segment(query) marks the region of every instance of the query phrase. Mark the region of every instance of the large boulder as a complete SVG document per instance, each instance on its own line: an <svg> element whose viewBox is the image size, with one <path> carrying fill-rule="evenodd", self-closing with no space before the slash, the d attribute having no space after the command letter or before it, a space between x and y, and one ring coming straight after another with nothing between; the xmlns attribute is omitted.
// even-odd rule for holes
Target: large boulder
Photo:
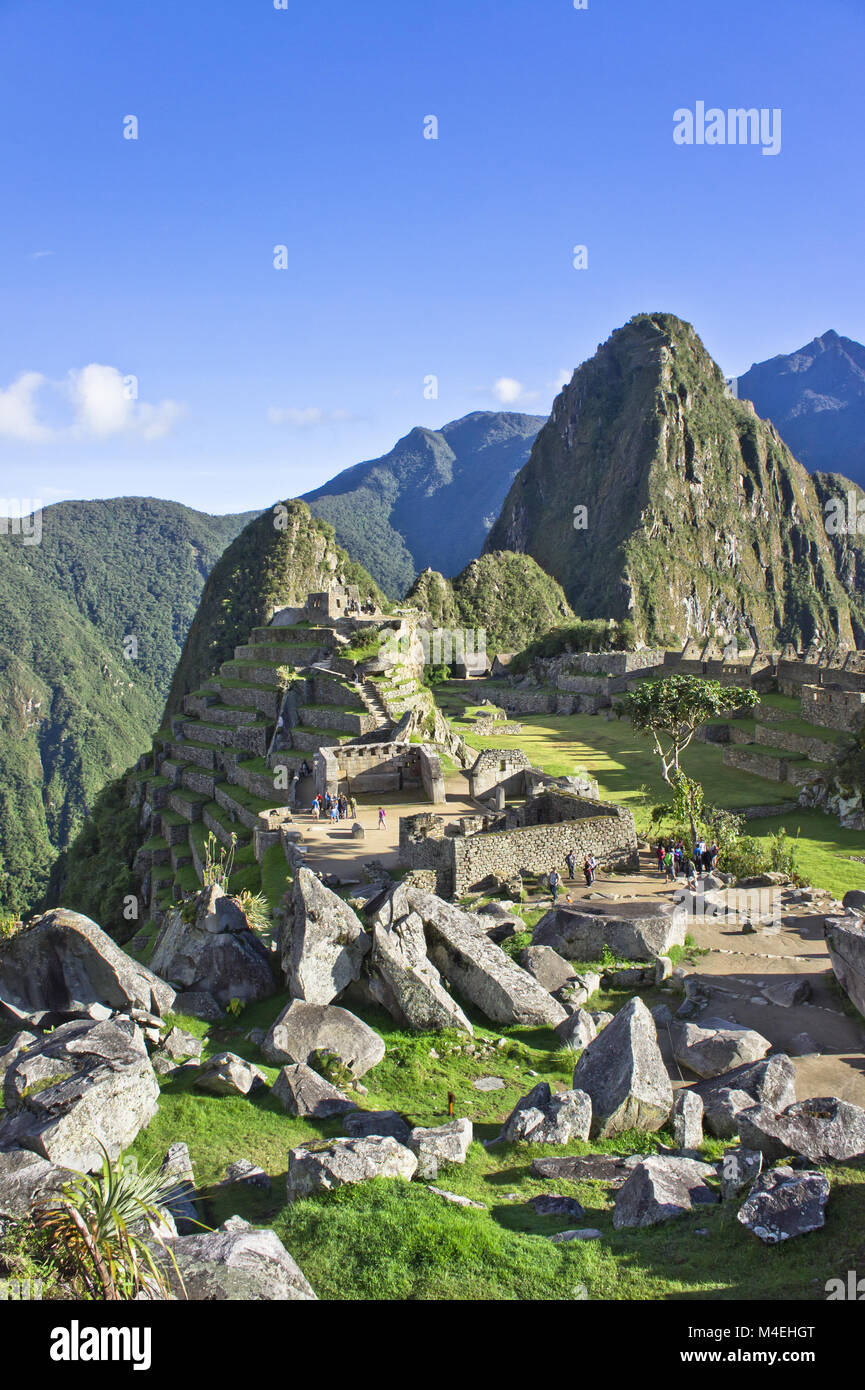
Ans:
<svg viewBox="0 0 865 1390"><path fill-rule="evenodd" d="M779 1053L760 1061L744 1065L713 1079L696 1084L693 1089L703 1099L706 1126L714 1136L722 1138L735 1138L738 1132L737 1117L750 1104L761 1104L776 1112L785 1109L795 1102L795 1066L786 1054Z"/></svg>
<svg viewBox="0 0 865 1390"><path fill-rule="evenodd" d="M293 997L315 1004L327 1005L350 984L359 978L364 959L371 947L371 938L352 909L308 869L301 866L296 871L293 889L279 936L282 967Z"/></svg>
<svg viewBox="0 0 865 1390"><path fill-rule="evenodd" d="M718 1195L705 1180L716 1175L712 1165L687 1158L657 1155L645 1159L635 1166L627 1180L617 1192L613 1215L614 1229L651 1226L690 1213L696 1205L718 1202Z"/></svg>
<svg viewBox="0 0 865 1390"><path fill-rule="evenodd" d="M272 1095L280 1101L287 1113L297 1116L318 1119L327 1119L339 1115L345 1115L357 1108L355 1103L311 1068L303 1063L291 1063L282 1068L272 1087Z"/></svg>
<svg viewBox="0 0 865 1390"><path fill-rule="evenodd" d="M258 1089L266 1084L266 1078L261 1070L233 1052L223 1052L208 1059L197 1072L194 1083L195 1087L217 1095L247 1095L253 1090Z"/></svg>
<svg viewBox="0 0 865 1390"><path fill-rule="evenodd" d="M824 934L833 970L839 983L859 1012L865 1014L865 921L861 916L852 914L844 917L828 917L824 919ZM845 906L851 894L845 895Z"/></svg>
<svg viewBox="0 0 865 1390"><path fill-rule="evenodd" d="M835 1097L810 1099L790 1105L779 1114L759 1103L738 1114L738 1133L744 1146L761 1152L766 1160L772 1162L789 1154L801 1155L813 1162L829 1159L843 1161L865 1155L865 1110Z"/></svg>
<svg viewBox="0 0 865 1390"><path fill-rule="evenodd" d="M465 913L431 894L408 888L407 897L411 908L422 919L430 959L440 973L457 992L476 1006L490 1021L502 1025L525 1025L554 1027L566 1017L566 1011L534 977L520 967L486 935L476 916Z"/></svg>
<svg viewBox="0 0 865 1390"><path fill-rule="evenodd" d="M289 1150L286 1185L288 1201L379 1177L403 1178L409 1182L417 1170L417 1160L414 1154L392 1137L373 1136L361 1138L338 1138Z"/></svg>
<svg viewBox="0 0 865 1390"><path fill-rule="evenodd" d="M316 1053L328 1053L334 1056L358 1078L384 1059L385 1043L371 1028L345 1009L332 1005L314 1005L293 999L280 1014L269 1030L262 1044L262 1053L267 1061L278 1066L293 1062L310 1063Z"/></svg>
<svg viewBox="0 0 865 1390"><path fill-rule="evenodd" d="M368 985L373 998L385 1008L400 1026L416 1031L440 1031L451 1028L473 1034L473 1028L463 1011L444 986L438 971L428 958L423 923L419 915L409 908L405 888L400 884L378 909L371 920L373 945L368 967Z"/></svg>
<svg viewBox="0 0 865 1390"><path fill-rule="evenodd" d="M197 1301L312 1301L317 1297L301 1271L273 1230L256 1229L235 1215L216 1230L183 1236L167 1244L176 1261L180 1279L172 1266L163 1257L162 1262L170 1276L178 1297Z"/></svg>
<svg viewBox="0 0 865 1390"><path fill-rule="evenodd" d="M547 912L533 930L533 946L550 946L561 956L569 960L600 960L606 945L619 960L650 960L669 953L671 946L683 945L687 923L687 913L683 904L660 899L648 899L623 902L584 901L577 905L557 905Z"/></svg>
<svg viewBox="0 0 865 1390"><path fill-rule="evenodd" d="M0 1122L0 1149L27 1148L59 1165L88 1172L100 1167L104 1148L112 1160L128 1147L156 1113L159 1088L140 1030L132 1021L120 1017L100 1022L72 1022L61 1025L16 1059L6 1073L4 1088L5 1111Z"/></svg>
<svg viewBox="0 0 865 1390"><path fill-rule="evenodd" d="M574 969L572 964L557 953L552 947L543 945L532 945L523 950L520 956L520 963L544 988L553 993L574 980Z"/></svg>
<svg viewBox="0 0 865 1390"><path fill-rule="evenodd" d="M81 1016L95 1005L112 1012L130 1013L134 1009L160 1016L172 1008L176 992L162 979L130 957L91 919L63 908L50 911L7 940L0 940L0 1017L13 1021L46 1021L46 1017Z"/></svg>
<svg viewBox="0 0 865 1390"><path fill-rule="evenodd" d="M521 1098L503 1125L496 1142L525 1142L551 1144L565 1144L575 1139L583 1141L588 1138L592 1119L591 1102L586 1092L574 1089L554 1094L547 1082L540 1082L525 1096Z"/></svg>
<svg viewBox="0 0 865 1390"><path fill-rule="evenodd" d="M831 1191L828 1180L823 1173L777 1167L760 1174L736 1217L742 1224L766 1244L775 1244L821 1228L825 1225L825 1208Z"/></svg>
<svg viewBox="0 0 865 1390"><path fill-rule="evenodd" d="M656 1132L667 1121L673 1106L673 1090L658 1044L655 1023L646 1005L638 998L634 998L620 1010L613 1020L586 1048L577 1063L573 1076L573 1087L584 1091L590 1096L592 1107L591 1137L610 1138L631 1128Z"/></svg>
<svg viewBox="0 0 865 1390"><path fill-rule="evenodd" d="M770 1041L754 1030L734 1022L709 1017L699 1024L676 1020L670 1029L673 1052L678 1063L705 1079L718 1076L740 1066L760 1060L768 1053L771 1047Z"/></svg>
<svg viewBox="0 0 865 1390"><path fill-rule="evenodd" d="M367 1111L357 1110L346 1118L343 1124L343 1129L346 1136L354 1138L379 1137L386 1136L396 1139L400 1144L408 1146L410 1127L403 1115L393 1109L379 1111Z"/></svg>
<svg viewBox="0 0 865 1390"><path fill-rule="evenodd" d="M215 885L200 892L195 903L194 920L186 921L180 908L169 913L155 943L151 964L154 970L184 991L197 995L210 994L223 1009L233 998L247 1004L272 995L276 989L269 951L249 925L237 900L227 896Z"/></svg>
<svg viewBox="0 0 865 1390"><path fill-rule="evenodd" d="M530 1170L531 1175L538 1178L579 1182L598 1182L612 1189L617 1189L627 1181L636 1165L644 1160L642 1154L623 1157L613 1154L589 1154L581 1156L552 1157L533 1160Z"/></svg>
<svg viewBox="0 0 865 1390"><path fill-rule="evenodd" d="M465 1118L459 1118L437 1127L428 1128L418 1127L411 1130L408 1140L408 1146L417 1157L422 1168L443 1163L465 1164L469 1147L473 1138L473 1126L471 1121Z"/></svg>
<svg viewBox="0 0 865 1390"><path fill-rule="evenodd" d="M19 1220L33 1212L37 1206L55 1196L64 1183L74 1181L75 1173L50 1162L36 1153L25 1149L15 1149L8 1152L0 1152L0 1235L4 1222Z"/></svg>

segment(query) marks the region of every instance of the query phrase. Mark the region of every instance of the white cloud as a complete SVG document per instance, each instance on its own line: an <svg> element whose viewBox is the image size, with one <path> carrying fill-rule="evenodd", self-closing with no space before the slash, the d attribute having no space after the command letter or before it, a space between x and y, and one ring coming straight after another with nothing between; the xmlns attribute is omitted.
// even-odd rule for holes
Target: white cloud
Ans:
<svg viewBox="0 0 865 1390"><path fill-rule="evenodd" d="M310 428L325 424L350 422L358 419L359 417L344 409L328 411L318 407L310 407L302 409L269 407L267 414L269 422L276 425L287 424L300 428Z"/></svg>
<svg viewBox="0 0 865 1390"><path fill-rule="evenodd" d="M32 260L39 260L48 257L52 257L56 255L56 252L52 250L39 250L29 254L28 258Z"/></svg>
<svg viewBox="0 0 865 1390"><path fill-rule="evenodd" d="M573 371L563 368L561 368L554 381L550 384L551 388L557 393L570 383L573 375Z"/></svg>
<svg viewBox="0 0 865 1390"><path fill-rule="evenodd" d="M92 363L83 368L70 370L64 382L54 382L35 372L24 373L5 390L0 387L0 436L35 442L108 437L132 433L145 439L160 438L167 434L184 411L179 403L166 399L155 405L137 401L137 378L122 375L118 368ZM46 396L55 417L71 404L74 414L68 423L50 424L45 421Z"/></svg>
<svg viewBox="0 0 865 1390"><path fill-rule="evenodd" d="M36 418L36 394L47 381L40 373L28 372L23 374L5 390L0 389L0 435L24 441L37 441L51 437L51 432L47 427L40 425Z"/></svg>
<svg viewBox="0 0 865 1390"><path fill-rule="evenodd" d="M503 406L513 406L519 404L530 404L539 398L539 392L527 390L522 383L511 377L500 377L493 384L491 392Z"/></svg>

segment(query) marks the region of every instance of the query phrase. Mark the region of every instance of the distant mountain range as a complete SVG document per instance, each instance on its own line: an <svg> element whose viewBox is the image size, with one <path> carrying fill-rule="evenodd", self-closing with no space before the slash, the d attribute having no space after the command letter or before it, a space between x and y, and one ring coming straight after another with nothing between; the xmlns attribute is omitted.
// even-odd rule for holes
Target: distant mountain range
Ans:
<svg viewBox="0 0 865 1390"><path fill-rule="evenodd" d="M208 572L227 545L255 513L214 517L175 503L145 498L125 498L106 501L65 502L43 509L41 544L26 545L21 536L0 534L0 905L34 904L46 886L50 864L77 832L103 785L137 758L155 728Z"/></svg>
<svg viewBox="0 0 865 1390"><path fill-rule="evenodd" d="M839 473L865 487L865 346L831 330L794 353L780 355L753 366L737 382L737 396L752 401L759 415L772 421L796 458L811 472Z"/></svg>
<svg viewBox="0 0 865 1390"><path fill-rule="evenodd" d="M434 430L416 426L388 454L345 470L325 485L303 495L313 514L333 524L337 539L392 598L404 596L420 571L429 567L448 576L457 575L480 552L514 477L528 458L534 440L546 417L506 412L476 412Z"/></svg>

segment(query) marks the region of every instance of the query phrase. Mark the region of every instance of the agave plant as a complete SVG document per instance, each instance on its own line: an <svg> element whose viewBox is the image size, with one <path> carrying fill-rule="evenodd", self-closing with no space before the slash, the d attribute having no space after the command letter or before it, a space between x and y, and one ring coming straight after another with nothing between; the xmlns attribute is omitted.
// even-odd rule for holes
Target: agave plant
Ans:
<svg viewBox="0 0 865 1390"><path fill-rule="evenodd" d="M265 932L269 931L272 925L268 901L263 893L254 894L248 890L243 890L240 895L239 901L244 914L251 928L256 931Z"/></svg>
<svg viewBox="0 0 865 1390"><path fill-rule="evenodd" d="M136 1164L120 1155L113 1163L102 1144L101 1170L94 1174L80 1173L33 1216L37 1226L47 1240L55 1260L82 1298L128 1301L140 1294L161 1298L173 1298L172 1270L182 1290L183 1284L172 1250L164 1244L165 1217L164 1206L177 1184L150 1164L139 1170Z"/></svg>

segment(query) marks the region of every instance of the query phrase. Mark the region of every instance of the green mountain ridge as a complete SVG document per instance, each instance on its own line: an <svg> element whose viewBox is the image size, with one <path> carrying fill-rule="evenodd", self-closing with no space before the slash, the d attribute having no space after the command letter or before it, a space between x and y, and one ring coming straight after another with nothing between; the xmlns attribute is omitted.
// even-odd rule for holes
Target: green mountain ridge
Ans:
<svg viewBox="0 0 865 1390"><path fill-rule="evenodd" d="M475 412L435 430L416 426L382 458L357 464L320 487L302 495L312 512L333 525L337 539L393 599L405 595L419 572L428 567L449 575L457 574L480 553L488 530L499 512L511 482L528 457L531 444L546 417L507 412Z"/></svg>
<svg viewBox="0 0 865 1390"><path fill-rule="evenodd" d="M812 639L854 645L865 631L862 595L847 592L836 568L836 552L826 534L817 486L768 422L759 419L750 403L729 396L722 375L691 326L669 314L640 314L616 331L561 392L487 539L485 550L525 551L561 583L570 604L582 618L633 619L639 639L651 645L675 645L694 634L768 646L789 641L807 646Z"/></svg>
<svg viewBox="0 0 865 1390"><path fill-rule="evenodd" d="M101 502L65 502L43 509L41 544L28 546L15 534L0 537L0 906L33 906L46 888L51 864L76 834L102 786L132 763L147 744L158 716L206 575L221 552L246 519L243 515L214 517L177 504L148 498L124 498ZM124 647L127 638L137 639L137 660L125 660Z"/></svg>
<svg viewBox="0 0 865 1390"><path fill-rule="evenodd" d="M488 655L521 650L554 627L567 623L574 615L558 582L545 573L530 556L511 552L487 553L472 562L452 581L430 568L419 575L405 600L427 611L439 627L485 631Z"/></svg>

